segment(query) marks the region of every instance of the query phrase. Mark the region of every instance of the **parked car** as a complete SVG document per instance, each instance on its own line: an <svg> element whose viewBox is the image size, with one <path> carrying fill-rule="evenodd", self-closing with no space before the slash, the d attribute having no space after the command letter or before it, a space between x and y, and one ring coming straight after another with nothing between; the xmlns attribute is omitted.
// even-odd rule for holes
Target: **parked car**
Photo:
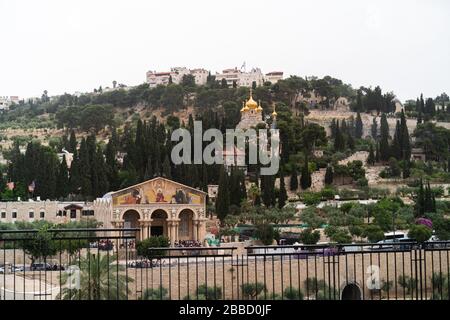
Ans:
<svg viewBox="0 0 450 320"><path fill-rule="evenodd" d="M12 266L11 269L12 272L23 272L25 271L25 267L23 266Z"/></svg>
<svg viewBox="0 0 450 320"><path fill-rule="evenodd" d="M31 270L34 271L44 271L51 270L53 269L51 265L48 263L33 263L31 266Z"/></svg>

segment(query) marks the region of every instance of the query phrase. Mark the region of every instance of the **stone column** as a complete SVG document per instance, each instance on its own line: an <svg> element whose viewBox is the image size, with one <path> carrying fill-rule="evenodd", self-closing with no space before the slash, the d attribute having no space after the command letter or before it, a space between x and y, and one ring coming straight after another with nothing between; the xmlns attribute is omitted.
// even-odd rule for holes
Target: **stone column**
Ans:
<svg viewBox="0 0 450 320"><path fill-rule="evenodd" d="M193 223L194 223L193 230L193 234L194 232L193 237L194 239L192 240L197 241L198 239L198 228L199 222L198 220L194 220Z"/></svg>
<svg viewBox="0 0 450 320"><path fill-rule="evenodd" d="M177 220L174 224L174 235L175 241L179 241L179 236L178 232L179 224Z"/></svg>
<svg viewBox="0 0 450 320"><path fill-rule="evenodd" d="M145 222L141 220L139 220L139 239L141 242L144 238L144 232L145 226Z"/></svg>
<svg viewBox="0 0 450 320"><path fill-rule="evenodd" d="M172 221L167 221L168 237L171 243L173 243L174 240L172 234L173 234L172 229Z"/></svg>
<svg viewBox="0 0 450 320"><path fill-rule="evenodd" d="M151 222L153 221L149 221L147 227L147 236L148 238L151 237Z"/></svg>

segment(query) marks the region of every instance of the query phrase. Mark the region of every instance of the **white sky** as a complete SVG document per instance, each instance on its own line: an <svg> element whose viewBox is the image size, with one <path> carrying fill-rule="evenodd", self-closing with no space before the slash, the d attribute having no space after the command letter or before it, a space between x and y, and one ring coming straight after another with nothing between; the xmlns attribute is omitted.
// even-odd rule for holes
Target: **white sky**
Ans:
<svg viewBox="0 0 450 320"><path fill-rule="evenodd" d="M423 92L425 96L435 96L445 91L450 94L450 1L444 0L341 0L337 1L239 0L141 1L132 0L0 0L0 95L39 96L45 88L51 95L79 91L85 92L99 86L110 86L113 79L131 86L144 82L146 70L167 70L172 66L203 67L214 72L230 67L240 67L245 60L248 67L260 67L263 72L282 70L287 75L331 75L357 87L361 85L379 85L385 90L393 90L401 100L414 98Z"/></svg>

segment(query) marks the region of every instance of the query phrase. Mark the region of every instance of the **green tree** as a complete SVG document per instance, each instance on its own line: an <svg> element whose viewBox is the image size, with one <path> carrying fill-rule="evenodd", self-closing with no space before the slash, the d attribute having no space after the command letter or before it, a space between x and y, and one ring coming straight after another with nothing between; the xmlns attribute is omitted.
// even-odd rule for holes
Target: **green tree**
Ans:
<svg viewBox="0 0 450 320"><path fill-rule="evenodd" d="M409 230L408 235L409 238L414 239L418 242L421 243L425 242L425 241L429 240L432 235L432 230L426 226L421 224L416 224L418 225L412 225Z"/></svg>
<svg viewBox="0 0 450 320"><path fill-rule="evenodd" d="M374 151L372 143L369 148L369 154L367 159L367 163L370 165L374 165L375 163L375 156Z"/></svg>
<svg viewBox="0 0 450 320"><path fill-rule="evenodd" d="M301 243L309 245L313 245L318 243L317 242L320 240L320 233L317 231L313 231L313 229L312 228L308 228L306 229L300 233L299 239Z"/></svg>
<svg viewBox="0 0 450 320"><path fill-rule="evenodd" d="M286 204L287 198L288 200L287 191L285 185L284 173L281 169L279 177L280 179L280 184L278 200L278 206L280 209L284 208L284 207Z"/></svg>
<svg viewBox="0 0 450 320"><path fill-rule="evenodd" d="M334 175L332 166L327 166L326 172L325 175L325 184L327 185L331 185L333 182L333 177Z"/></svg>
<svg viewBox="0 0 450 320"><path fill-rule="evenodd" d="M390 154L389 141L388 143L389 135L389 126L387 121L386 114L383 113L381 117L380 134L381 134L380 143L380 156L381 160L386 161L389 159Z"/></svg>
<svg viewBox="0 0 450 320"><path fill-rule="evenodd" d="M305 160L301 175L300 182L301 188L304 190L310 188L312 183L311 174L309 170L309 165L307 156L305 156Z"/></svg>
<svg viewBox="0 0 450 320"><path fill-rule="evenodd" d="M93 253L87 253L86 257L80 259L78 264L80 271L79 277L80 285L78 289L67 287L63 288L59 297L64 300L110 300L114 299L121 300L125 300L131 292L129 288L134 279L123 274L125 267L121 265L114 263L116 260L116 256L104 255L97 255ZM61 276L61 284L68 284L71 278L69 274L66 273Z"/></svg>
<svg viewBox="0 0 450 320"><path fill-rule="evenodd" d="M298 178L297 171L295 165L294 165L292 169L290 180L290 190L293 191L297 190L298 188Z"/></svg>
<svg viewBox="0 0 450 320"><path fill-rule="evenodd" d="M64 155L59 167L57 178L57 182L56 191L58 197L62 197L63 198L67 196L69 192L69 186L70 188L69 181L69 173L66 161L65 155Z"/></svg>
<svg viewBox="0 0 450 320"><path fill-rule="evenodd" d="M355 136L357 139L361 139L363 135L363 124L360 113L359 111L357 114L355 126Z"/></svg>
<svg viewBox="0 0 450 320"><path fill-rule="evenodd" d="M218 192L216 202L216 212L219 219L223 222L225 218L228 214L229 213L230 199L228 179L228 175L224 167L222 166L220 173Z"/></svg>

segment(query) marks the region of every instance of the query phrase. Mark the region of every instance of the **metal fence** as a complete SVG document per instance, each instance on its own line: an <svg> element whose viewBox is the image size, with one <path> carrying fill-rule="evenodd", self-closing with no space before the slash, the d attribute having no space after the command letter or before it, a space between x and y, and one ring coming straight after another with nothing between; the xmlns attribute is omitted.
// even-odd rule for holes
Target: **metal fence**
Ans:
<svg viewBox="0 0 450 320"><path fill-rule="evenodd" d="M105 300L120 299L163 300L253 300L257 299L272 300L337 300L341 299L390 300L448 300L450 295L449 242L436 242L421 244L411 242L387 244L315 245L247 247L243 250L235 247L204 247L158 248L150 249L138 256L135 247L135 229L63 229L44 232L32 231L0 231L0 299L11 300Z"/></svg>

